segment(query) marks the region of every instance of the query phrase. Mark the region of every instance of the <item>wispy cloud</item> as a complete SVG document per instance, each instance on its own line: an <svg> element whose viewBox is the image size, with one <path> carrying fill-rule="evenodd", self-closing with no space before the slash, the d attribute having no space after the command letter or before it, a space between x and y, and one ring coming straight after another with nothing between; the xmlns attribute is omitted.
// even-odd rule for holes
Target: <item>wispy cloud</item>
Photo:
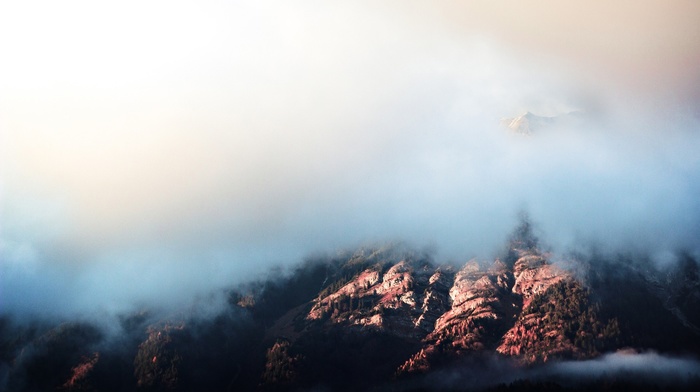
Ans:
<svg viewBox="0 0 700 392"><path fill-rule="evenodd" d="M650 385L658 387L683 387L694 385L700 377L700 363L696 358L664 355L655 352L637 353L626 353L618 352L604 355L598 358L586 360L555 362L527 369L517 365L508 359L487 356L476 361L469 361L449 369L438 371L427 375L420 385L433 390L449 390L456 388L471 390L481 390L499 385L515 384L526 380L532 383L545 382L554 382L565 387L599 387L605 383L615 382L630 386L637 385Z"/></svg>

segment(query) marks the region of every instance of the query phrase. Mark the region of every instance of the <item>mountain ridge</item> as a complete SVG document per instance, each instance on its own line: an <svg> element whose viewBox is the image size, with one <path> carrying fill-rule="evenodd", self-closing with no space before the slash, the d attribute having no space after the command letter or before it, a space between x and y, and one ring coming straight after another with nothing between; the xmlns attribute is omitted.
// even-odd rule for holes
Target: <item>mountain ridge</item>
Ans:
<svg viewBox="0 0 700 392"><path fill-rule="evenodd" d="M444 370L502 362L510 369L534 369L564 361L587 361L615 352L642 353L653 350L663 353L697 356L700 352L700 335L694 327L700 302L697 260L686 254L663 274L653 274L653 262L628 256L571 255L566 263L552 262L555 256L544 250L527 219L522 220L499 257L489 260L469 260L460 265L434 263L430 255L397 246L367 248L326 258L310 259L286 274L236 287L227 292L227 305L213 317L167 317L141 312L119 318L118 334L109 335L88 322L74 321L52 325L20 325L5 317L0 318L2 366L0 370L0 390L25 391L56 389L75 391L114 390L168 391L201 390L289 390L322 388L333 390L433 388L416 386Z"/></svg>

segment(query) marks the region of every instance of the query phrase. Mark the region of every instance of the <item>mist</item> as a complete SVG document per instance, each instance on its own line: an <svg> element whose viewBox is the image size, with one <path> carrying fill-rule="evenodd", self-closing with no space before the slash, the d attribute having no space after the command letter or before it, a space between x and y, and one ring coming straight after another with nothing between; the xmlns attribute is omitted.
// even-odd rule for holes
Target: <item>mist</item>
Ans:
<svg viewBox="0 0 700 392"><path fill-rule="evenodd" d="M476 361L469 361L462 366L436 372L409 386L409 390L421 387L431 390L498 390L498 387L510 386L515 390L519 387L542 388L553 382L560 388L568 388L574 390L598 389L604 386L613 390L624 387L669 388L690 391L700 377L700 363L697 358L664 355L652 351L639 353L621 351L607 354L595 359L574 361L561 361L528 368L524 368L516 363L504 358L486 357Z"/></svg>
<svg viewBox="0 0 700 392"><path fill-rule="evenodd" d="M684 2L652 2L643 10L630 2L607 7L578 2L569 9L548 1L455 4L444 1L430 6L412 2L321 4L313 2L153 2L146 5L129 1L108 7L86 2L26 2L0 5L0 50L5 54L0 69L0 311L14 314L61 315L100 311L119 312L151 305L174 307L212 291L264 275L272 266L292 266L310 254L396 240L434 249L439 262L493 257L517 222L518 212L527 211L553 249L562 251L583 242L662 255L678 249L700 252L700 117L697 110L700 84L700 28L691 16L700 13L698 6ZM549 118L578 112L576 122L561 121L525 137L503 127L500 120L528 112ZM569 27L570 14L590 15Z"/></svg>

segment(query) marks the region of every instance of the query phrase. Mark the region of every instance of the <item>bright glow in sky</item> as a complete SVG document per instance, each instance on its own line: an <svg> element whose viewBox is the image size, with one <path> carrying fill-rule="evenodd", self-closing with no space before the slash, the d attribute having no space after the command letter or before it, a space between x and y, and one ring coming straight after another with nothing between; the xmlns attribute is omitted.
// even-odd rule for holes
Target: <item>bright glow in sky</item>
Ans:
<svg viewBox="0 0 700 392"><path fill-rule="evenodd" d="M92 307L123 308L134 301L172 301L250 277L275 264L296 262L310 253L376 241L403 240L419 246L434 246L444 260L491 256L515 222L518 211L527 210L551 243L563 249L580 240L597 240L613 246L645 245L659 252L680 247L700 251L700 160L699 156L700 4L692 1L604 2L510 1L432 2L402 1L330 3L311 1L207 1L31 1L3 2L0 11L0 306L13 312L73 311ZM583 110L585 122L520 139L500 127L499 120L528 110L544 116Z"/></svg>

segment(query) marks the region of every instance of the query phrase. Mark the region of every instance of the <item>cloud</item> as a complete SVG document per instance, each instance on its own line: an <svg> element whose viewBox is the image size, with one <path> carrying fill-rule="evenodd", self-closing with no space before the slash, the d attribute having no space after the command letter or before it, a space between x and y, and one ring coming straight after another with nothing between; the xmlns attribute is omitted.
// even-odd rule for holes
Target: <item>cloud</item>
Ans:
<svg viewBox="0 0 700 392"><path fill-rule="evenodd" d="M529 9L513 2L502 12L480 1L464 6L446 2L430 7L416 3L321 5L308 2L239 2L234 5L214 1L201 3L124 3L108 7L88 3L3 5L0 37L0 46L10 60L0 65L1 176L3 308L18 311L72 310L135 302L172 300L256 276L272 265L294 263L311 252L349 247L368 241L404 240L437 247L440 260L491 257L514 225L518 211L526 210L559 250L584 239L622 246L698 249L700 163L693 147L700 144L692 87L697 76L697 25L689 19L693 6L655 4L656 14L633 8L639 19L624 17L614 30L611 24L630 10L623 7L574 6L587 15L607 14L568 26L569 12L550 2L532 2ZM527 110L546 117L581 109L587 118L577 125L552 127L527 138L509 134L498 122ZM651 83L650 87L634 88L637 80ZM658 34L668 46L650 39ZM619 40L603 39L614 32Z"/></svg>
<svg viewBox="0 0 700 392"><path fill-rule="evenodd" d="M635 353L616 352L603 355L595 359L585 360L553 362L530 368L524 368L509 359L489 356L478 359L467 359L461 366L434 372L425 376L420 385L431 390L450 390L457 388L468 390L482 390L502 385L515 385L526 380L532 383L540 383L554 382L563 387L594 387L609 384L631 387L638 384L651 385L658 387L688 387L694 385L700 376L700 363L696 358L664 355L655 352Z"/></svg>
<svg viewBox="0 0 700 392"><path fill-rule="evenodd" d="M674 382L689 382L700 377L700 362L693 358L673 357L652 352L634 354L617 352L605 355L596 359L585 361L578 361L555 363L545 372L553 374L580 380L593 379L615 375L626 377L633 380L639 380L640 377L651 381Z"/></svg>

